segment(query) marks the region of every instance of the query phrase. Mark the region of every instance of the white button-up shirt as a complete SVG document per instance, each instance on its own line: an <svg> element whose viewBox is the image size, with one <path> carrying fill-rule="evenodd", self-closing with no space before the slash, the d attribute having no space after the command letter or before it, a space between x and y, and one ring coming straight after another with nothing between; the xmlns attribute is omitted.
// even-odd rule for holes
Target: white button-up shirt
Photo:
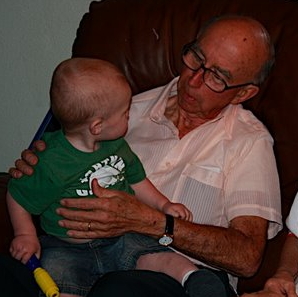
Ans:
<svg viewBox="0 0 298 297"><path fill-rule="evenodd" d="M286 220L286 224L289 230L297 237L298 237L298 192L295 197L294 201L291 207L291 209L289 215Z"/></svg>
<svg viewBox="0 0 298 297"><path fill-rule="evenodd" d="M214 119L203 124L179 139L179 131L171 121L166 118L164 114L168 98L177 94L177 77L167 85L148 91L133 97L130 113L129 128L126 138L143 163L148 177L157 188L172 201L182 203L191 210L196 223L227 227L232 219L239 216L259 216L269 221L268 238L272 238L282 227L279 182L275 159L273 151L273 140L266 128L250 111L246 110L240 105L229 105Z"/></svg>

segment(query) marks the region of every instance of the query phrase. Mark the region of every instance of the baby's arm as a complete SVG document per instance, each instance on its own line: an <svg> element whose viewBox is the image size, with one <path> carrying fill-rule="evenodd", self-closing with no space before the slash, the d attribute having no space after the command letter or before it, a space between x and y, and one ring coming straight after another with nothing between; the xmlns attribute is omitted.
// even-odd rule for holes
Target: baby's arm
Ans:
<svg viewBox="0 0 298 297"><path fill-rule="evenodd" d="M156 189L154 185L147 178L142 181L138 183L131 185L131 186L135 192L137 198L144 203L161 211L167 214L186 220L191 221L192 219L192 214L183 204L170 202L169 199Z"/></svg>
<svg viewBox="0 0 298 297"><path fill-rule="evenodd" d="M164 213L172 215L174 217L180 218L185 220L187 221L191 221L193 220L193 216L190 210L187 209L183 204L179 203L173 203L169 201L163 206L162 210Z"/></svg>
<svg viewBox="0 0 298 297"><path fill-rule="evenodd" d="M25 264L33 254L36 254L38 258L40 255L40 244L37 236L36 229L33 222L30 214L21 206L15 201L8 191L6 198L11 221L14 231L14 238L11 243L10 250L11 255L18 260L20 260Z"/></svg>

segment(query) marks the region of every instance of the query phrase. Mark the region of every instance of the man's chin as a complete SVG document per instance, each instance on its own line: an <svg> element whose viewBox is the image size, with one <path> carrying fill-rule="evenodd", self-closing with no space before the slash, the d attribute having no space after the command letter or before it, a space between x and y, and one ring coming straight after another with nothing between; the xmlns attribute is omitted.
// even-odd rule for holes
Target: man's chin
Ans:
<svg viewBox="0 0 298 297"><path fill-rule="evenodd" d="M189 113L194 113L197 108L197 104L196 100L192 97L188 97L190 96L186 97L186 98L184 97L183 99L179 100L179 107L185 111Z"/></svg>

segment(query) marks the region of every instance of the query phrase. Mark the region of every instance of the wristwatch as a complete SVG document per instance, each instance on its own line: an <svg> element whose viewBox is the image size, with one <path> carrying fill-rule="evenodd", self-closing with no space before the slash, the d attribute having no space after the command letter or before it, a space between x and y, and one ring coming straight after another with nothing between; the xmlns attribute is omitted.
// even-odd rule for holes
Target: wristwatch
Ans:
<svg viewBox="0 0 298 297"><path fill-rule="evenodd" d="M166 222L165 231L162 237L160 238L159 239L159 244L165 246L169 246L173 241L174 219L174 217L170 215L166 214Z"/></svg>

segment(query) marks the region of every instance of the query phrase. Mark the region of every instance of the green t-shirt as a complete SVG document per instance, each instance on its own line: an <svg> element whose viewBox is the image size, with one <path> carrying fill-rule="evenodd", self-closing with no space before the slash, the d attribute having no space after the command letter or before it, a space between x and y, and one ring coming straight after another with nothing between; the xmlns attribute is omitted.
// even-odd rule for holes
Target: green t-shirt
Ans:
<svg viewBox="0 0 298 297"><path fill-rule="evenodd" d="M40 215L41 225L45 232L52 235L62 237L66 237L66 229L59 226L58 221L62 218L56 214L56 209L61 206L59 202L63 197L94 197L91 188L90 181L96 178L102 187L115 189L133 193L133 191L129 185L137 183L145 179L145 171L139 159L132 151L126 141L122 138L115 140L100 142L100 149L91 153L82 152L73 147L64 136L62 130L50 133L45 133L43 139L47 144L47 149L43 152L37 153L39 157L39 162L34 168L34 174L31 176L25 176L20 179L11 179L8 185L8 189L13 198L24 208L31 214Z"/></svg>

